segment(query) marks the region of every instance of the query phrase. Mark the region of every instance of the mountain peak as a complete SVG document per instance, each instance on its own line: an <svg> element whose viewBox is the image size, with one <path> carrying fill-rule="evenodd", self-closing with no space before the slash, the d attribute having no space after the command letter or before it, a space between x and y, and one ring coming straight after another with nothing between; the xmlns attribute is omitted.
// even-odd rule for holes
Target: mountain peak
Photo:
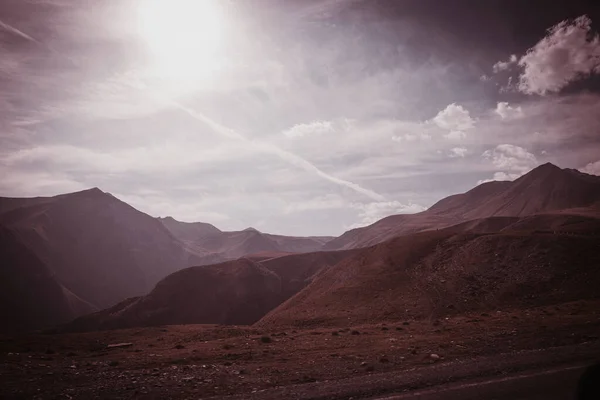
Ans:
<svg viewBox="0 0 600 400"><path fill-rule="evenodd" d="M561 171L563 170L559 167L549 162L542 164L533 169L532 171L540 170L541 171Z"/></svg>
<svg viewBox="0 0 600 400"><path fill-rule="evenodd" d="M81 191L69 193L57 196L55 197L89 197L94 198L102 196L108 195L108 193L104 192L97 187L92 187L94 188L86 189Z"/></svg>

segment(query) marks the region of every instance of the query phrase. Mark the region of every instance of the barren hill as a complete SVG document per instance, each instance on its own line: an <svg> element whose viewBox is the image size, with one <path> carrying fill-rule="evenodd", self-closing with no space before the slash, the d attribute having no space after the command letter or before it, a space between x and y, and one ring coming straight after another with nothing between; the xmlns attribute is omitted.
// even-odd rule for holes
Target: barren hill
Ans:
<svg viewBox="0 0 600 400"><path fill-rule="evenodd" d="M365 247L379 243L399 235L444 228L471 220L492 217L520 217L542 213L548 213L566 209L582 208L588 210L594 207L597 211L600 198L600 177L590 175L574 170L560 168L548 163L538 167L513 182L492 182L484 183L465 193L451 196L441 200L426 211L420 213L389 216L367 227L354 229L325 244L324 249L331 250Z"/></svg>
<svg viewBox="0 0 600 400"><path fill-rule="evenodd" d="M81 331L171 324L250 324L256 322L268 312L308 285L315 276L353 253L346 251L298 254L272 258L259 262L244 258L219 264L188 268L172 274L157 284L155 288L145 296L129 299L111 308L77 319L63 328L69 331Z"/></svg>
<svg viewBox="0 0 600 400"><path fill-rule="evenodd" d="M322 274L303 290L259 321L258 327L293 326L334 326L404 320L414 318L439 318L445 315L476 310L495 311L510 307L553 304L579 299L598 298L600 251L600 230L569 232L559 234L547 233L505 231L501 233L483 234L457 234L451 229L424 232L396 238L368 248L334 266Z"/></svg>

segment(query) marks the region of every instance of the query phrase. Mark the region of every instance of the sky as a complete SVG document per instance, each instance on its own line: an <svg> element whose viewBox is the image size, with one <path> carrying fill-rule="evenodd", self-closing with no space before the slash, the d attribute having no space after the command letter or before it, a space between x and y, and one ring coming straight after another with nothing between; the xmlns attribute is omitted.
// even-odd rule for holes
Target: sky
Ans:
<svg viewBox="0 0 600 400"><path fill-rule="evenodd" d="M208 222L226 231L252 227L265 232L292 235L338 235L351 228L368 225L388 215L423 211L440 199L491 180L513 180L546 162L600 176L600 3L590 0L485 0L252 0L0 0L0 197L47 196L97 187L153 216L171 216L179 220Z"/></svg>

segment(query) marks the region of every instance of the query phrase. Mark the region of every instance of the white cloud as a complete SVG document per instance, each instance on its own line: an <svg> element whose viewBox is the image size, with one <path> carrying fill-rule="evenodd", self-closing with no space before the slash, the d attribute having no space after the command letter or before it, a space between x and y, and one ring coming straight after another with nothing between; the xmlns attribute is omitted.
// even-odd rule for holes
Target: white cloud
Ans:
<svg viewBox="0 0 600 400"><path fill-rule="evenodd" d="M332 121L315 121L310 123L304 124L298 124L288 129L283 132L284 135L290 138L299 138L307 136L318 135L322 134L331 133L335 131Z"/></svg>
<svg viewBox="0 0 600 400"><path fill-rule="evenodd" d="M285 206L284 213L292 213L305 211L320 210L326 210L343 208L348 206L348 202L341 197L337 195L331 194L317 197L304 201L300 202L290 203Z"/></svg>
<svg viewBox="0 0 600 400"><path fill-rule="evenodd" d="M511 107L508 102L498 102L497 107L494 112L499 115L503 119L514 119L522 117L524 115L521 106Z"/></svg>
<svg viewBox="0 0 600 400"><path fill-rule="evenodd" d="M441 129L449 130L450 132L444 136L449 139L455 140L466 138L466 131L472 129L475 123L475 120L471 118L469 111L462 106L454 103L448 105L445 109L439 112L431 121Z"/></svg>
<svg viewBox="0 0 600 400"><path fill-rule="evenodd" d="M513 66L517 64L518 60L517 56L515 54L511 55L508 61L500 61L493 65L493 72L496 73L510 69Z"/></svg>
<svg viewBox="0 0 600 400"><path fill-rule="evenodd" d="M406 134L400 135L396 135L392 137L392 140L398 142L411 142L424 141L428 141L432 139L431 135L430 135L426 133L408 133Z"/></svg>
<svg viewBox="0 0 600 400"><path fill-rule="evenodd" d="M359 214L360 222L346 228L350 229L367 226L372 224L387 216L399 214L411 214L424 211L426 208L420 205L412 203L405 204L398 201L389 201L385 202L357 203L352 205L352 207L359 210Z"/></svg>
<svg viewBox="0 0 600 400"><path fill-rule="evenodd" d="M526 53L519 61L519 66L523 68L518 87L523 93L544 95L548 93L556 93L572 82L595 73L600 73L600 39L598 35L591 35L591 19L584 15L572 21L563 21L548 30L548 34Z"/></svg>
<svg viewBox="0 0 600 400"><path fill-rule="evenodd" d="M600 161L596 161L588 164L584 167L580 169L580 171L588 174L600 176Z"/></svg>
<svg viewBox="0 0 600 400"><path fill-rule="evenodd" d="M479 181L481 183L493 180L513 180L525 174L538 165L538 161L534 155L523 148L519 146L508 144L502 144L491 150L485 151L482 156L491 161L494 166L501 171L496 172L493 178Z"/></svg>
<svg viewBox="0 0 600 400"><path fill-rule="evenodd" d="M449 158L463 158L467 155L468 151L466 148L460 147L455 147L450 150Z"/></svg>
<svg viewBox="0 0 600 400"><path fill-rule="evenodd" d="M465 138L466 138L466 133L462 131L452 131L444 135L444 137L450 140L461 140Z"/></svg>

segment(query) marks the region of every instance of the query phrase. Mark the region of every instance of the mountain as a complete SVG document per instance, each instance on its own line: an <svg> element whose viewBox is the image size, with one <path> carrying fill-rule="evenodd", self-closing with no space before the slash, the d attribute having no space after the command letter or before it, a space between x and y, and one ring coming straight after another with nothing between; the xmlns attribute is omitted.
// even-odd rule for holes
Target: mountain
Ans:
<svg viewBox="0 0 600 400"><path fill-rule="evenodd" d="M600 201L600 177L585 174L575 170L559 168L549 163L540 166L514 181L490 182L484 183L465 193L451 196L441 200L422 213L389 216L367 227L354 229L325 244L324 250L344 249L365 247L379 243L399 235L443 228L471 220L492 217L518 217L567 209L581 208L588 211L592 206L597 208Z"/></svg>
<svg viewBox="0 0 600 400"><path fill-rule="evenodd" d="M67 321L79 315L94 311L93 307L70 292L59 283L46 265L31 251L23 244L17 234L0 225L0 266L0 322L0 333L19 332L48 327L54 324Z"/></svg>
<svg viewBox="0 0 600 400"><path fill-rule="evenodd" d="M162 224L191 251L203 257L201 263L206 264L235 259L257 253L267 252L276 253L301 253L319 251L332 237L295 237L269 234L263 233L253 228L248 228L242 231L224 232L209 224L201 223L189 223L177 221L171 217L158 219Z"/></svg>
<svg viewBox="0 0 600 400"><path fill-rule="evenodd" d="M315 276L352 254L352 251L340 252L297 254L266 259L260 262L245 258L219 264L193 267L176 272L159 282L153 290L145 296L128 299L111 308L78 318L61 329L68 331L83 331L159 325L186 324L252 324L278 305L308 285Z"/></svg>
<svg viewBox="0 0 600 400"><path fill-rule="evenodd" d="M169 217L157 219L139 211L108 193L94 189L51 197L24 198L0 198L0 225L8 232L0 236L0 246L13 248L13 252L3 255L5 262L2 268L6 282L30 282L32 292L23 290L22 299L12 298L20 294L6 289L0 307L8 312L12 309L17 310L26 306L14 306L21 300L29 305L34 292L53 294L51 299L46 299L40 310L46 310L47 318L38 318L31 308L19 313L23 320L17 322L17 316L5 317L16 325L36 327L60 323L96 309L106 309L128 298L148 294L160 280L172 273L191 266L214 264L256 253L278 254L317 251L330 237L299 238L265 234L253 229L237 232L223 232L212 225L204 223L183 223ZM23 260L37 260L28 262L28 268L22 267ZM65 299L72 305L65 307Z"/></svg>
<svg viewBox="0 0 600 400"><path fill-rule="evenodd" d="M427 318L436 319L449 315L471 311L496 311L525 306L545 305L598 297L598 286L600 282L600 220L591 219L571 232L565 224L560 233L504 229L500 232L483 234L457 233L455 228L424 232L398 237L362 250L319 275L304 289L264 317L256 325L262 328L329 326L343 326Z"/></svg>
<svg viewBox="0 0 600 400"><path fill-rule="evenodd" d="M58 283L79 298L99 309L111 306L126 298L147 293L158 281L171 273L195 263L197 257L186 250L182 244L158 221L110 195L96 188L90 190L47 198L24 199L0 198L0 223L17 234L24 246L44 264Z"/></svg>

